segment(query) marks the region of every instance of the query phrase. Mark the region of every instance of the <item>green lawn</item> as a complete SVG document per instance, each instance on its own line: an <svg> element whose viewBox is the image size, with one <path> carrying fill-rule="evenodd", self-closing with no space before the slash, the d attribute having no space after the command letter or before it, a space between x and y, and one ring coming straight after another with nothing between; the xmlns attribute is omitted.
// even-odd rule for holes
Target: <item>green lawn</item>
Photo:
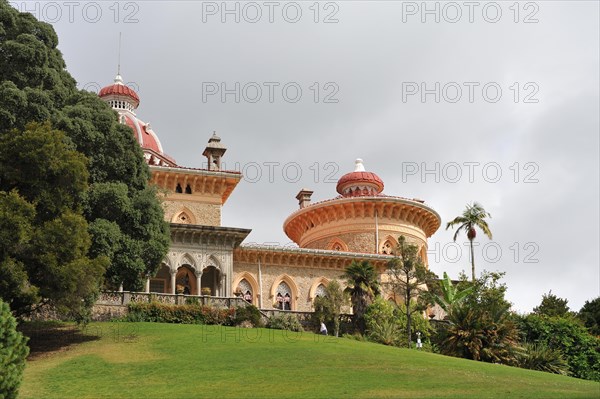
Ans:
<svg viewBox="0 0 600 399"><path fill-rule="evenodd" d="M419 398L423 397L458 398L513 398L600 398L600 383L520 369L465 360L340 338L324 337L310 333L295 333L263 329L240 329L211 326L146 323L92 323L86 333L88 339L64 349L39 356L28 362L20 394L21 398L195 398L200 397L231 398L318 398Z"/></svg>

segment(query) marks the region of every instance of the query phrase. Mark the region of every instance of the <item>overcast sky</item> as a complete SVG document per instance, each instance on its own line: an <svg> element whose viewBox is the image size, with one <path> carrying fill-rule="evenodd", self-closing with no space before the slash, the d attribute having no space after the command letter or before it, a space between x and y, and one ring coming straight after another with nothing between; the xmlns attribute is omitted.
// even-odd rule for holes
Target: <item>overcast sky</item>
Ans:
<svg viewBox="0 0 600 399"><path fill-rule="evenodd" d="M574 311L600 293L599 222L599 10L597 1L476 2L470 3L420 2L381 1L295 2L227 2L188 1L82 2L16 2L12 4L54 24L68 69L81 86L95 91L112 82L117 69L119 31L123 34L120 72L142 98L137 116L153 125L166 151L182 166L203 167L202 150L215 129L228 149L224 160L228 169L241 169L246 175L223 209L224 226L253 228L246 242L289 244L281 226L286 217L297 208L296 193L304 187L314 190L313 201L334 197L336 179L353 170L355 158L363 158L367 170L375 172L385 181L385 194L423 199L442 216L442 227L429 240L430 269L441 275L445 270L453 277L470 268L465 235L452 244L452 231L444 231L445 223L462 212L467 202L478 201L491 213L492 242L479 233L476 260L477 270L505 271L509 298L517 311L530 311L549 290L567 300Z"/></svg>

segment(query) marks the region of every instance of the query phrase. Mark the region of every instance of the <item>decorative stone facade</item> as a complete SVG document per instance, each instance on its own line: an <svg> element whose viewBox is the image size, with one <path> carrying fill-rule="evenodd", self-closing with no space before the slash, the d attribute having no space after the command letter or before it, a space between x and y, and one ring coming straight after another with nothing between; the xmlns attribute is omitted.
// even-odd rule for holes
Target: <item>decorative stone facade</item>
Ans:
<svg viewBox="0 0 600 399"><path fill-rule="evenodd" d="M207 203L199 203L197 198L191 196L187 198L179 198L186 194L178 194L167 197L163 203L165 218L168 222L179 224L187 224L213 226L221 226L221 209L220 198L217 199L218 203L213 204Z"/></svg>
<svg viewBox="0 0 600 399"><path fill-rule="evenodd" d="M401 234L419 247L422 258L427 265L427 240L440 226L440 216L420 200L384 195L384 181L374 173L365 170L361 160L357 160L355 170L341 177L336 187L339 197L311 204L312 190L302 189L296 197L300 207L284 221L284 231L299 247L293 248L240 245L251 230L221 226L221 209L241 179L239 172L221 170L222 158L227 150L217 135L213 134L202 154L207 158L207 169L196 169L179 166L175 160L165 154L157 135L148 124L140 121L134 113L140 102L136 92L124 88L119 75L114 84L101 90L100 96L118 112L120 122L130 126L143 151L152 175L151 182L159 187L167 220L171 227L171 248L156 276L148 276L145 292L167 293L164 298L205 295L223 297L237 296L236 300L249 302L269 312L276 308L284 310L312 311L314 298L322 292L329 281L340 280L345 268L354 261L366 260L374 264L380 275L380 280L386 280L385 269ZM114 309L98 310L110 314Z"/></svg>

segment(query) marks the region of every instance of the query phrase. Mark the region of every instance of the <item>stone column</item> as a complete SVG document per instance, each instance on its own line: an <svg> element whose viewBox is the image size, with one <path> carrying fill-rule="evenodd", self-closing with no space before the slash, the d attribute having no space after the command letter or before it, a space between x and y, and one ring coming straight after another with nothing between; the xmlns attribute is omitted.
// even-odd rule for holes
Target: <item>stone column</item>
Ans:
<svg viewBox="0 0 600 399"><path fill-rule="evenodd" d="M196 295L200 296L201 294L201 280L202 274L201 272L199 273L196 272L195 274L196 278L196 283L197 291Z"/></svg>
<svg viewBox="0 0 600 399"><path fill-rule="evenodd" d="M170 270L170 274L171 292L172 294L176 294L176 277L177 271L175 270Z"/></svg>
<svg viewBox="0 0 600 399"><path fill-rule="evenodd" d="M150 277L146 278L145 285L145 293L150 293L150 278L148 278Z"/></svg>

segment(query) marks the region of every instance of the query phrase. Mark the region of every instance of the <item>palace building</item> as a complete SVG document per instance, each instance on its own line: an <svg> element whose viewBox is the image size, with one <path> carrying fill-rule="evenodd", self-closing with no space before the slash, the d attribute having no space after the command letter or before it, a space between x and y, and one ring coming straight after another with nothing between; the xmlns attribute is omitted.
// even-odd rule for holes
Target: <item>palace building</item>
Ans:
<svg viewBox="0 0 600 399"><path fill-rule="evenodd" d="M170 249L157 274L146 281L145 292L216 296L225 297L240 296L262 309L312 311L312 302L316 296L322 295L326 284L331 280L340 278L351 261L369 260L385 278L386 264L391 258L399 236L404 235L408 241L418 246L420 255L427 266L427 240L440 226L440 216L422 201L384 194L384 181L374 173L366 171L361 159L356 160L355 169L339 178L336 189L338 195L328 200L311 203L312 190L301 189L297 195L298 207L283 223L285 234L299 247L256 246L243 244L251 229L221 226L221 213L226 202L242 178L241 172L221 170L221 161L227 149L214 132L202 154L207 158L207 169L198 169L181 166L171 157L164 153L160 140L149 124L139 119L135 113L141 100L135 91L123 84L122 78L118 74L113 84L103 88L98 95L119 113L119 121L129 126L141 147L150 169L152 182L165 191L163 203L166 220L170 223L171 239Z"/></svg>

